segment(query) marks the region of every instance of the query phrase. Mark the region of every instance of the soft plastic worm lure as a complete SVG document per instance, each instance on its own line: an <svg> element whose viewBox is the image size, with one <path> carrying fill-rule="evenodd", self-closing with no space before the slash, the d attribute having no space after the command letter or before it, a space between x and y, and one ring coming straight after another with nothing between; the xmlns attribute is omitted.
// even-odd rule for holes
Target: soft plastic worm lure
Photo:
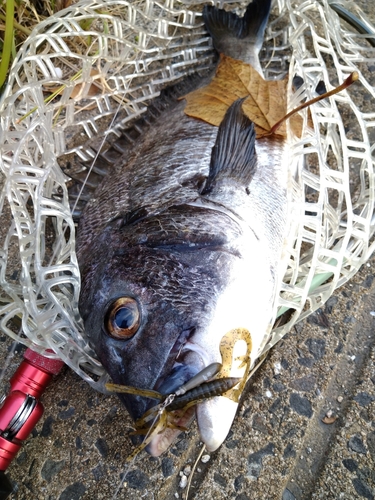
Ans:
<svg viewBox="0 0 375 500"><path fill-rule="evenodd" d="M240 369L245 367L245 371L240 382L237 387L234 388L223 395L234 401L238 402L249 377L251 364L252 342L250 332L244 328L238 328L230 331L223 337L220 346L220 351L222 358L223 367L219 375L223 377L229 377L233 364L237 359L233 359L234 347L238 341L244 341L246 344L246 353L240 358L241 364L236 368Z"/></svg>
<svg viewBox="0 0 375 500"><path fill-rule="evenodd" d="M222 364L218 363L212 363L197 374L175 391L174 396L180 396L209 380L217 374L222 369ZM135 387L117 384L107 383L106 386L107 390L111 392L133 394L160 400L166 399L166 396L156 391L137 388Z"/></svg>
<svg viewBox="0 0 375 500"><path fill-rule="evenodd" d="M197 374L179 388L175 393L176 396L182 396L187 392L209 380L218 373L222 368L222 363L212 363Z"/></svg>
<svg viewBox="0 0 375 500"><path fill-rule="evenodd" d="M151 408L140 419L135 422L136 430L131 434L145 435L143 442L133 452L126 461L130 461L149 444L156 435L161 433L167 428L173 428L184 432L188 429L177 424L177 423L185 414L188 409L203 401L212 397L223 395L225 396L227 392L232 390L241 380L241 378L228 377L214 380L203 384L181 396L175 399L174 395L167 396L164 402Z"/></svg>
<svg viewBox="0 0 375 500"><path fill-rule="evenodd" d="M204 383L181 396L175 398L175 394L164 396L164 401L160 404L153 407L149 410L139 419L135 423L136 430L133 434L147 434L149 429L149 422L157 418L159 413L164 412L171 413L177 410L183 410L177 417L181 417L187 409L207 399L223 395L236 386L242 379L238 377L226 377L220 378ZM173 423L174 417L167 420L167 427L177 428L181 430L187 430Z"/></svg>
<svg viewBox="0 0 375 500"><path fill-rule="evenodd" d="M174 398L172 402L168 406L168 411L172 411L178 409L187 408L195 404L200 401L225 394L228 391L234 387L241 381L241 377L223 377L225 378L220 378L207 382L203 383L195 388L178 397Z"/></svg>
<svg viewBox="0 0 375 500"><path fill-rule="evenodd" d="M141 445L136 448L126 461L130 461L151 442L154 436L162 432L168 427L185 431L186 429L176 424L177 420L181 418L188 409L207 399L218 396L225 396L237 402L243 390L250 373L252 344L250 332L243 328L230 330L221 340L220 349L223 364L213 363L205 368L172 394L163 395L156 391L143 389L115 384L106 384L107 391L119 393L129 393L160 400L161 402L150 409L139 419L135 423L136 430L132 434L142 434L146 436ZM234 346L239 341L244 341L246 345L246 353L238 358L234 358ZM229 377L234 363L240 361L238 369L246 368L242 377ZM206 381L216 375L214 380Z"/></svg>

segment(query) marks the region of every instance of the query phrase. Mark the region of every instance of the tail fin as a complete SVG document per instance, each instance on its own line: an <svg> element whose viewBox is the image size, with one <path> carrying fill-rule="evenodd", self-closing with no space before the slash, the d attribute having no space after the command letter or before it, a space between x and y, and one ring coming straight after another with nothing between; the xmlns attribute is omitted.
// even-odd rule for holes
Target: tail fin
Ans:
<svg viewBox="0 0 375 500"><path fill-rule="evenodd" d="M214 46L218 52L243 61L249 63L262 74L258 56L263 40L265 30L270 12L271 0L253 0L248 6L242 19L233 12L229 12L210 6L205 6L203 13L203 17L206 28L212 37Z"/></svg>

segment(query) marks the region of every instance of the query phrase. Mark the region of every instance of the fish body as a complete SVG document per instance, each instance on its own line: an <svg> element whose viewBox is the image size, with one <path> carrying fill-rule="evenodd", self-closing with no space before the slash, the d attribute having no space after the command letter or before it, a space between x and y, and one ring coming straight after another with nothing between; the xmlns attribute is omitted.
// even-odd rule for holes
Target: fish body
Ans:
<svg viewBox="0 0 375 500"><path fill-rule="evenodd" d="M242 112L241 101L236 101L229 109L219 128L184 115L185 102L181 100L173 103L164 110L153 125L143 133L138 143L100 186L88 204L80 222L77 250L82 279L80 310L88 336L99 358L115 383L156 390L166 394L172 392L209 364L222 361L219 346L224 335L234 328L245 328L251 332L253 363L272 326L275 298L280 277L280 264L288 223L288 161L285 141L271 138L256 141L253 124ZM201 436L210 451L216 449L226 437L238 404L224 397L216 397L196 405L196 413ZM221 34L225 26L231 55L244 51L240 41L238 49L233 41L233 31L239 30L240 20L233 29L234 17L211 7L205 11L206 24L214 39L225 39ZM248 45L249 59L256 60L271 2L255 0L247 10L260 13L257 36L248 33L240 40L257 41ZM140 396L120 395L134 420L139 419L155 402ZM167 448L176 431L168 430L156 437L148 448L152 454L159 455Z"/></svg>

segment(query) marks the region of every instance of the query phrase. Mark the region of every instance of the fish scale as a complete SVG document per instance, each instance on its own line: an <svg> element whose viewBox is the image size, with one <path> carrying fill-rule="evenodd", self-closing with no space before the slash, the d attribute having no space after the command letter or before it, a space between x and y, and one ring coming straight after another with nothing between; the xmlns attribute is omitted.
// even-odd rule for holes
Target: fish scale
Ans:
<svg viewBox="0 0 375 500"><path fill-rule="evenodd" d="M142 136L155 122L166 109L192 90L198 85L202 85L207 77L207 71L202 71L188 77L181 82L162 90L160 95L149 104L145 113L141 118L131 121L130 126L118 131L118 135L112 134L98 146L94 165L91 158L88 162L80 161L76 158L62 169L71 180L69 184L69 198L75 219L78 220L87 202L101 183L103 177L115 170L116 163L121 162L121 158L132 153L133 149L137 148ZM91 172L98 173L96 177Z"/></svg>
<svg viewBox="0 0 375 500"><path fill-rule="evenodd" d="M151 132L151 137L143 138L132 151L127 160L128 166L125 172L118 168L119 162L115 166L118 170L113 176L110 183L102 183L89 203L79 228L79 252L86 252L86 245L90 244L95 231L99 231L109 220L122 214L133 211L140 207L145 207L151 213L161 211L164 205L183 202L180 197L181 193L180 185L192 181L195 195L196 187L194 181L197 174L206 172L209 161L212 145L212 139L216 134L214 127L199 121L194 122L194 134L204 140L193 139L187 152L184 143L186 139L185 126L193 121L177 112L174 116L168 111L168 123L171 131L168 141L159 147L149 150L148 140L152 143L161 133L167 133L163 124L153 128ZM199 162L203 156L206 160L198 171L191 172L185 167L192 162ZM126 200L123 191L127 183L131 183L131 189L127 191ZM192 191L182 194L188 202L192 197ZM147 163L154 166L152 170L144 172L144 167ZM183 109L185 103L178 103L176 107ZM160 124L167 117L161 117ZM142 156L141 165L139 158L141 151ZM173 156L171 160L171 149Z"/></svg>

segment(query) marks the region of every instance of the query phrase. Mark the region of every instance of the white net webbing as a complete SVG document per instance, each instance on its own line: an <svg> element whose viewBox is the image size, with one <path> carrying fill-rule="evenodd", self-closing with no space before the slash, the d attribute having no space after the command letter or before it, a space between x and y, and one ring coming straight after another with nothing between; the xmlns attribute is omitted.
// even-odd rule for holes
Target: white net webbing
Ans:
<svg viewBox="0 0 375 500"><path fill-rule="evenodd" d="M87 342L78 311L79 271L75 254L75 229L70 210L65 178L59 166L75 155L85 161L94 160L102 138L119 135L124 126L143 113L149 101L165 86L191 73L213 65L213 49L202 25L199 1L141 0L132 2L118 1L83 1L41 23L23 46L13 67L0 105L2 189L0 203L2 214L0 261L0 328L14 339L48 356L58 356L93 386L100 389L105 378L104 371ZM278 341L295 322L315 310L367 260L374 248L374 185L373 144L375 137L375 94L369 69L375 62L375 51L366 38L340 19L325 0L292 3L288 0L280 0L274 5L262 54L267 78L282 77L287 73L300 76L304 82L297 92L289 91L289 109L295 108L307 98L314 97L317 85L323 80L328 90L342 81L355 69L361 77L352 89L311 106L312 125L305 110L302 139L291 137L291 168L295 175L292 193L293 215L296 223L287 245L289 265L281 287L278 307L279 315L287 310L283 325L274 329L265 350ZM352 1L340 2L360 19L362 14Z"/></svg>

